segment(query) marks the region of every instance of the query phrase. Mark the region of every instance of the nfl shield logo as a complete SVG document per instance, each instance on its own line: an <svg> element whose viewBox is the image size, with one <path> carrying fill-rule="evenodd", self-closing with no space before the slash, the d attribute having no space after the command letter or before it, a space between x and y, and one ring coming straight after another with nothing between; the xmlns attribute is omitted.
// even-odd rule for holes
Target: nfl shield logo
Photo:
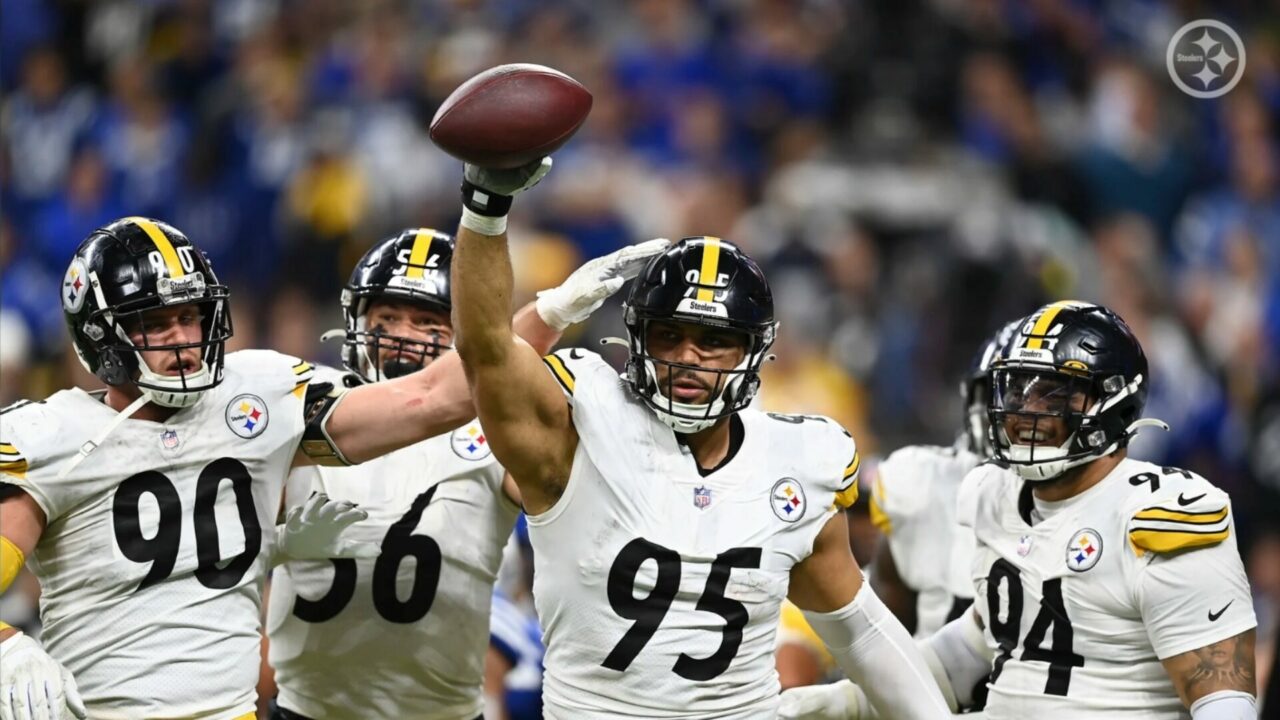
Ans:
<svg viewBox="0 0 1280 720"><path fill-rule="evenodd" d="M704 509L711 504L711 489L704 487L698 487L693 489L694 496L693 501L696 508Z"/></svg>
<svg viewBox="0 0 1280 720"><path fill-rule="evenodd" d="M162 435L161 441L164 448L170 450L176 449L180 443L178 435L175 430L165 430Z"/></svg>

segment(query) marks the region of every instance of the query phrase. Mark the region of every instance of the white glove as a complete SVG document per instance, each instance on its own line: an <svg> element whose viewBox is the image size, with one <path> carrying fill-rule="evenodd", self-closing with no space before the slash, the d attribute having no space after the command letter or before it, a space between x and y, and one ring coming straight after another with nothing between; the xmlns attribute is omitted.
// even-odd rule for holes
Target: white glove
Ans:
<svg viewBox="0 0 1280 720"><path fill-rule="evenodd" d="M557 331L562 331L568 326L585 320L628 280L636 277L653 257L665 251L671 242L663 237L625 248L589 261L577 269L558 287L538 292L536 306L537 313L547 325Z"/></svg>
<svg viewBox="0 0 1280 720"><path fill-rule="evenodd" d="M538 160L516 168L505 169L487 168L470 164L464 164L464 180L495 195L511 197L519 194L535 186L552 169L553 161L549 155Z"/></svg>
<svg viewBox="0 0 1280 720"><path fill-rule="evenodd" d="M0 720L68 720L86 717L86 711L73 677L69 671L45 652L36 641L20 632L0 643Z"/></svg>
<svg viewBox="0 0 1280 720"><path fill-rule="evenodd" d="M861 689L847 679L835 683L792 688L781 693L778 715L779 720L871 720L878 718Z"/></svg>
<svg viewBox="0 0 1280 720"><path fill-rule="evenodd" d="M377 543L355 541L344 535L344 531L351 525L368 517L368 513L346 500L333 501L325 493L313 493L302 505L289 507L285 523L276 527L277 542L273 565L292 560L318 560L334 558L367 558L379 556L381 549Z"/></svg>

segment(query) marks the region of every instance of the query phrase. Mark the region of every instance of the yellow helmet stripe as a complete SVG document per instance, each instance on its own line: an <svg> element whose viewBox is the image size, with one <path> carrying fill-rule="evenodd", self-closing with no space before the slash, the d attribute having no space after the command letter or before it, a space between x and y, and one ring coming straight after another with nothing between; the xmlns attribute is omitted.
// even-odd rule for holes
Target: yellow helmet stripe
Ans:
<svg viewBox="0 0 1280 720"><path fill-rule="evenodd" d="M1046 335L1056 317L1063 309L1082 306L1087 303L1073 300L1065 300L1051 304L1045 309L1032 328L1026 348L1031 349L1041 349Z"/></svg>
<svg viewBox="0 0 1280 720"><path fill-rule="evenodd" d="M709 236L704 238L703 249L699 278L699 283L702 287L697 291L696 299L700 302L712 302L714 298L714 291L710 288L715 285L718 275L718 269L720 250L720 238Z"/></svg>
<svg viewBox="0 0 1280 720"><path fill-rule="evenodd" d="M425 265L429 256L429 251L434 235L433 229L419 228L416 233L409 260L409 265L406 272L406 277L419 279L423 277Z"/></svg>
<svg viewBox="0 0 1280 720"><path fill-rule="evenodd" d="M155 223L144 217L132 217L128 219L141 228L153 242L161 255L169 272L170 277L175 279L183 277L185 273L176 251L169 239L158 227Z"/></svg>

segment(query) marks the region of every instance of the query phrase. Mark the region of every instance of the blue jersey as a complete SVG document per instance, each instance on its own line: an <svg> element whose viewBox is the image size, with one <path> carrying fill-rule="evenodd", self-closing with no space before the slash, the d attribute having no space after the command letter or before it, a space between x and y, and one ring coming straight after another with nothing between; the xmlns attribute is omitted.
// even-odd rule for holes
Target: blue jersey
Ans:
<svg viewBox="0 0 1280 720"><path fill-rule="evenodd" d="M509 720L542 720L541 690L543 667L543 647L540 627L536 618L524 611L500 594L495 593L492 604L490 626L490 645L501 653L512 665L512 669L505 678L505 702Z"/></svg>

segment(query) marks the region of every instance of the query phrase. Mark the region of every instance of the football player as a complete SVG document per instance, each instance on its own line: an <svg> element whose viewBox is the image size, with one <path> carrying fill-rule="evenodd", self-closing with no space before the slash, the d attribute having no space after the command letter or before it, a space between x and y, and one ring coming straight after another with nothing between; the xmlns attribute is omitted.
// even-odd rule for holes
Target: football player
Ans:
<svg viewBox="0 0 1280 720"><path fill-rule="evenodd" d="M974 610L947 624L926 642L935 676L954 709L965 704L973 683L989 674L986 718L1194 720L1236 720L1256 718L1255 621L1248 582L1236 547L1228 495L1196 474L1127 458L1127 444L1140 427L1164 424L1142 416L1149 383L1147 358L1130 329L1109 308L1065 300L1045 306L1024 321L992 366L991 425L996 462L979 466L964 479L956 512L975 533L977 546L971 571L977 599ZM853 704L842 717L871 717L839 684L828 689L832 706ZM794 717L833 717L822 710Z"/></svg>
<svg viewBox="0 0 1280 720"><path fill-rule="evenodd" d="M494 458L484 431L473 421L451 433L444 433L355 467L303 468L290 475L287 494L294 498L318 490L330 497L354 502L370 515L346 531L350 539L382 546L378 558L288 562L274 575L267 620L271 661L279 690L274 719L417 718L424 720L472 720L483 713L484 660L489 644L490 603L504 548L520 510L518 490ZM345 372L321 368L320 377L351 388L390 381L421 369L453 347L449 280L454 238L429 229L404 230L374 245L358 264L341 296L345 325L342 357ZM559 288L541 294L536 306L557 332L584 318L605 299L604 283L634 276L652 254L663 251L668 241L657 239L587 263Z"/></svg>
<svg viewBox="0 0 1280 720"><path fill-rule="evenodd" d="M974 543L972 531L958 524L955 510L957 493L965 474L994 454L989 438L987 414L991 363L1016 329L1018 322L1008 323L985 342L973 361L960 388L965 410L964 431L952 446L916 445L899 448L878 465L870 500L871 517L886 539L879 546L872 570L872 582L891 610L917 638L927 637L963 612L973 601L973 586L968 574Z"/></svg>
<svg viewBox="0 0 1280 720"><path fill-rule="evenodd" d="M455 429L474 414L459 360L447 357L421 372L348 390L313 381L311 364L266 350L223 353L231 331L228 295L202 253L176 228L147 218L126 218L95 231L80 245L63 279L62 304L75 351L86 368L106 384L106 391L63 390L43 401L19 403L0 414L0 588L8 586L25 560L41 581L43 637L48 652L11 628L0 629L0 660L6 669L0 688L0 709L7 713L67 716L81 712L73 687L77 682L88 711L95 718L179 717L252 718L260 641L260 592L268 561L276 555L274 525L287 473L293 465L358 463ZM529 308L516 321L524 333L548 348L554 336ZM316 519L327 504L313 502L305 513ZM329 537L330 553L342 554L344 541ZM343 523L319 523L330 530Z"/></svg>
<svg viewBox="0 0 1280 720"><path fill-rule="evenodd" d="M551 166L548 159L512 170L464 169L463 214L453 266L454 320L458 346L492 450L520 486L535 552L534 597L545 635L544 714L551 719L713 717L774 718L780 689L772 656L781 600L788 596L803 610L842 668L871 691L877 705L899 718L936 718L947 710L907 633L863 581L849 548L846 523L837 511L855 501L858 458L852 438L829 418L767 414L749 408L775 332L772 295L758 265L736 247L715 237L686 238L652 259L634 282L624 309L630 356L622 377L594 353L575 348L542 357L513 335L501 309L510 303L512 281L505 226L513 196L536 183Z"/></svg>

